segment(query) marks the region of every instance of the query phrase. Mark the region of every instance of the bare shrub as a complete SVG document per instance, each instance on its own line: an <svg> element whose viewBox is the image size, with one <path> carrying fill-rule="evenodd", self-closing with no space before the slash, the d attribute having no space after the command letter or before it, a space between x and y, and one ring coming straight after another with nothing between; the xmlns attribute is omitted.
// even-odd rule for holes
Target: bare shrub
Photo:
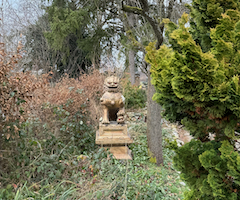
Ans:
<svg viewBox="0 0 240 200"><path fill-rule="evenodd" d="M18 135L18 126L24 119L25 114L23 108L23 103L27 104L31 102L30 94L34 92L37 88L42 87L45 82L41 81L41 82L35 80L35 78L29 74L19 73L14 73L13 70L16 65L21 57L20 52L21 48L21 44L19 43L16 54L11 55L4 51L4 44L1 42L0 51L0 109L1 113L0 118L0 128L6 133L5 135L8 140L11 136L13 138Z"/></svg>
<svg viewBox="0 0 240 200"><path fill-rule="evenodd" d="M76 112L80 111L84 114L88 113L90 116L90 121L96 126L100 115L98 102L103 93L103 85L104 77L100 72L96 70L88 74L84 74L78 79L70 78L66 75L56 83L50 84L48 74L43 75L38 78L29 72L22 73L24 72L15 73L11 71L19 61L17 60L21 57L19 53L20 47L18 49L18 54L11 56L4 53L3 46L0 49L0 62L1 66L0 75L0 85L1 83L0 92L1 95L0 100L0 108L2 113L0 125L7 133L7 139L12 136L15 137L13 133L18 133L18 124L24 121L30 117L37 117L46 122L50 122L54 117L53 110L49 106L48 110L45 105L53 105L58 106L62 105L65 110L68 111L70 116L74 115ZM15 122L10 126L11 122Z"/></svg>
<svg viewBox="0 0 240 200"><path fill-rule="evenodd" d="M93 124L94 122L94 125L98 125L99 119L101 115L100 100L100 99L104 92L104 79L105 79L104 75L99 72L98 70L94 70L93 72L89 74L85 74L84 76L81 76L79 80L80 80L81 84L82 85L87 97L88 97L89 101L89 113Z"/></svg>
<svg viewBox="0 0 240 200"><path fill-rule="evenodd" d="M57 83L51 84L50 83L46 84L45 83L46 77L42 77L40 82L44 84L32 93L32 100L31 105L29 102L26 108L30 113L30 109L32 116L38 116L41 120L45 121L50 122L54 116L50 106L48 110L46 105L64 106L63 107L69 114L71 116L80 111L83 115L88 114L90 122L96 125L99 119L99 104L98 102L103 93L103 83L104 79L102 74L98 73L100 72L96 70L88 74L84 74L78 79L69 78L67 75L61 78Z"/></svg>

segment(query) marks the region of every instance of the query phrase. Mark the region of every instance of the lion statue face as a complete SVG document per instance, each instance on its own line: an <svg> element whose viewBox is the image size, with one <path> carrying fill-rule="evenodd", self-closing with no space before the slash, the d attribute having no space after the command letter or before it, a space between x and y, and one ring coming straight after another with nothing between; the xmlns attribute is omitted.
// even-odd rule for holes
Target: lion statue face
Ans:
<svg viewBox="0 0 240 200"><path fill-rule="evenodd" d="M119 82L119 78L115 76L110 76L106 78L104 82L105 87L107 87L110 91L114 91L118 89Z"/></svg>

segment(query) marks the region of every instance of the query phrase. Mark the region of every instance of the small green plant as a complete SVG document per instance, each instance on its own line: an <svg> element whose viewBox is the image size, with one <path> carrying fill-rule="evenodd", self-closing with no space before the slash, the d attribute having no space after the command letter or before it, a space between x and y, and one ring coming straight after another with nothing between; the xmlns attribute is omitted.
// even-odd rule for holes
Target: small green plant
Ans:
<svg viewBox="0 0 240 200"><path fill-rule="evenodd" d="M69 105L56 106L46 105L42 108L52 111L54 123L50 122L44 122L39 119L30 119L22 123L19 129L19 136L17 145L14 150L15 153L10 156L8 160L8 171L2 171L1 176L7 181L1 181L1 186L5 189L1 189L1 195L4 195L3 199L12 199L7 197L11 195L13 188L8 186L5 188L5 185L10 184L20 185L27 181L26 187L22 188L22 192L31 185L36 183L37 187L41 188L50 185L43 190L42 193L50 192L52 187L52 183L56 184L60 180L73 180L77 173L82 170L83 164L77 160L77 155L85 154L83 152L93 151L97 146L95 145L94 138L95 132L93 128L88 122L87 113L77 112L72 116L65 108ZM12 141L8 140L6 145ZM71 104L70 100L67 104ZM65 189L70 189L66 187Z"/></svg>
<svg viewBox="0 0 240 200"><path fill-rule="evenodd" d="M14 199L15 193L13 190L13 188L11 184L9 184L4 188L0 189L0 200L9 199Z"/></svg>
<svg viewBox="0 0 240 200"><path fill-rule="evenodd" d="M146 106L147 97L146 92L146 91L141 89L136 86L132 86L129 80L125 85L123 91L123 95L125 98L125 107L127 108L131 108L135 109L138 108L142 108Z"/></svg>

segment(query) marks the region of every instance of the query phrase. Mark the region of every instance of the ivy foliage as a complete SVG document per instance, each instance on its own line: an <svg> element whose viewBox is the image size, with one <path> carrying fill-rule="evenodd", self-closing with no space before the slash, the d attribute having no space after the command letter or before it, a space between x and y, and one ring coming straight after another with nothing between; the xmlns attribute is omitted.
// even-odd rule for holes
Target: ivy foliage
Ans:
<svg viewBox="0 0 240 200"><path fill-rule="evenodd" d="M154 164L149 162L147 139L146 131L147 129L146 123L140 121L129 125L131 133L135 142L129 146L135 159L131 160L114 160L111 153L103 148L97 148L94 142L94 137L95 133L90 125L86 125L86 117L78 113L74 116L69 115L64 106L57 107L50 105L54 111L59 122L61 122L61 129L57 137L51 131L48 123L43 124L39 120L23 122L20 132L21 134L21 142L17 147L18 154L11 155L11 159L20 164L12 166L15 170L10 173L2 184L0 188L0 199L3 200L13 199L17 200L28 199L34 199L38 200L47 199L91 199L95 200L100 199L108 200L113 199L136 199L141 200L150 199L173 200L183 199L183 191L189 189L181 182L178 172L172 167L172 159L174 152L165 147L163 151L164 159L164 166L158 167ZM163 137L172 140L172 135L167 130L163 130ZM40 134L35 134L37 129ZM70 128L66 129L65 124ZM166 142L163 142L164 147Z"/></svg>
<svg viewBox="0 0 240 200"><path fill-rule="evenodd" d="M185 193L185 199L239 199L240 184L239 181L239 160L240 158L236 144L239 138L240 104L239 76L240 70L240 48L239 44L240 34L240 21L239 2L234 0L224 1L202 1L194 0L192 4L190 16L186 14L183 14L177 25L166 19L164 21L167 29L166 35L170 44L169 46L164 45L157 51L152 42L147 48L146 60L151 64L152 84L156 87L156 92L153 99L163 106L165 109L163 114L168 120L181 122L190 132L195 139L189 143L177 149L174 160L176 168L181 171L182 178L189 186L192 191ZM210 133L214 133L214 139L210 141ZM189 27L186 23L191 22Z"/></svg>

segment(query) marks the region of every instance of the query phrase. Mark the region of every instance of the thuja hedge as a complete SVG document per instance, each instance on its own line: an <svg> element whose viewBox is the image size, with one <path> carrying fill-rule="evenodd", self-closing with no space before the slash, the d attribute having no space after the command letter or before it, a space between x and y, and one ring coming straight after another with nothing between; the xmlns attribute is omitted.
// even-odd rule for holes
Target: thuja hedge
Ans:
<svg viewBox="0 0 240 200"><path fill-rule="evenodd" d="M198 1L194 0L191 9L191 19L188 14L183 14L177 25L166 19L164 22L167 29L166 34L170 45L164 45L158 50L156 50L153 43L147 47L147 52L146 59L151 65L152 84L156 87L156 92L153 99L164 107L164 115L168 120L181 122L190 132L194 139L182 147L176 149L176 155L174 159L175 167L180 170L182 179L187 183L191 190L185 194L185 199L193 200L197 199L202 200L215 199L220 200L231 200L240 199L240 163L239 148L237 148L237 140L239 140L240 126L240 80L239 76L240 72L240 18L239 5L238 1L228 1L228 4L211 0ZM211 21L208 20L210 12L215 6L222 7L219 11L217 20ZM196 37L196 32L194 33L194 27L199 27L195 31L202 30L201 34L206 34L209 38L210 45L206 47L206 42L200 42L204 37ZM214 139L210 139L210 134L214 135ZM191 21L190 27L187 23Z"/></svg>

